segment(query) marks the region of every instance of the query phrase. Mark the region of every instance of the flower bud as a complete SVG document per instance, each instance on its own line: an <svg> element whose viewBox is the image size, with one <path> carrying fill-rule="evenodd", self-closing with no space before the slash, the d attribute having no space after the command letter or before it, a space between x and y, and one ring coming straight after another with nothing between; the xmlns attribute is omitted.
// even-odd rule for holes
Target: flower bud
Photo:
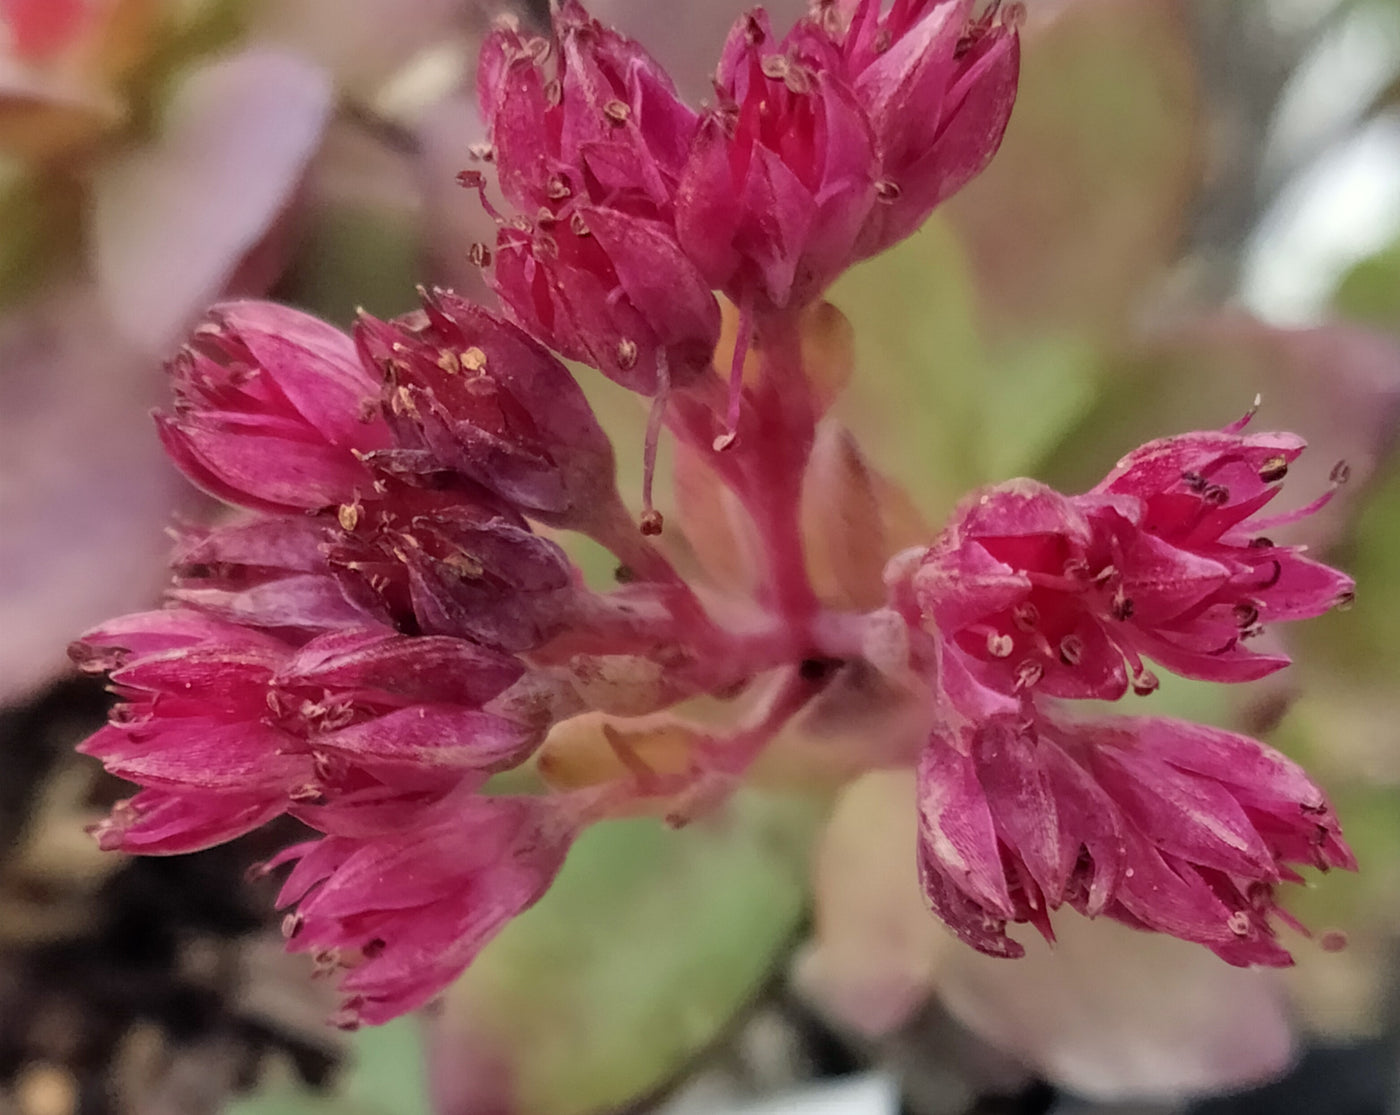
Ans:
<svg viewBox="0 0 1400 1115"><path fill-rule="evenodd" d="M175 396L173 412L156 416L161 437L173 460L195 484L217 497L245 507L273 511L314 509L348 500L368 479L355 454L389 445L389 430L369 405L379 392L379 383L360 364L348 336L307 314L270 303L234 302L217 306L168 366Z"/></svg>

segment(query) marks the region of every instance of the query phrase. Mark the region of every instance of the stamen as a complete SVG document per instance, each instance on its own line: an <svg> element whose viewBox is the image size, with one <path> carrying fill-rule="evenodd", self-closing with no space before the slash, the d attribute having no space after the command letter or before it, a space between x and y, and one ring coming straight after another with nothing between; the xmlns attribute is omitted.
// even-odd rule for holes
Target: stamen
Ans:
<svg viewBox="0 0 1400 1115"><path fill-rule="evenodd" d="M1009 635L992 632L988 634L986 642L988 653L999 659L1009 657L1014 648L1014 641Z"/></svg>
<svg viewBox="0 0 1400 1115"><path fill-rule="evenodd" d="M1040 662L1033 659L1027 659L1020 663L1016 670L1016 689L1028 689L1034 686L1043 678L1044 668Z"/></svg>
<svg viewBox="0 0 1400 1115"><path fill-rule="evenodd" d="M1265 460L1259 467L1258 473L1260 480L1266 483L1271 483L1282 480L1286 477L1289 467L1288 459L1282 455L1275 455Z"/></svg>
<svg viewBox="0 0 1400 1115"><path fill-rule="evenodd" d="M1160 680L1150 669L1140 668L1135 674L1132 680L1132 687L1135 693L1140 696L1147 696L1156 691L1160 685Z"/></svg>
<svg viewBox="0 0 1400 1115"><path fill-rule="evenodd" d="M1233 608L1233 616L1238 626L1245 629L1253 627L1259 619L1262 605L1257 601L1246 599L1235 604Z"/></svg>
<svg viewBox="0 0 1400 1115"><path fill-rule="evenodd" d="M714 452L722 452L730 448L738 438L737 429L742 399L744 363L752 340L753 318L751 304L746 300L741 307L730 374L728 404L726 416L726 432L715 439L713 445Z"/></svg>
<svg viewBox="0 0 1400 1115"><path fill-rule="evenodd" d="M1077 665L1082 661L1084 646L1082 639L1073 633L1063 637L1059 644L1059 658L1065 665L1073 667Z"/></svg>
<svg viewBox="0 0 1400 1115"><path fill-rule="evenodd" d="M1240 418L1223 428L1222 432L1228 434L1236 433L1244 429L1254 417L1262 403L1262 394L1256 394L1251 405Z"/></svg>
<svg viewBox="0 0 1400 1115"><path fill-rule="evenodd" d="M663 528L663 518L653 505L653 488L659 439L671 390L671 383L668 363L664 347L658 347L656 351L657 389L648 417L644 446L644 467L642 496L643 512L639 525L642 534L650 536L660 535Z"/></svg>
<svg viewBox="0 0 1400 1115"><path fill-rule="evenodd" d="M489 200L486 194L486 177L481 171L468 169L461 172L457 175L457 181L462 186L476 191L482 207L492 219L498 222L503 222L504 218Z"/></svg>
<svg viewBox="0 0 1400 1115"><path fill-rule="evenodd" d="M1020 630L1030 632L1036 627L1039 621L1039 613L1035 605L1029 602L1024 602L1015 606L1012 616L1013 621Z"/></svg>

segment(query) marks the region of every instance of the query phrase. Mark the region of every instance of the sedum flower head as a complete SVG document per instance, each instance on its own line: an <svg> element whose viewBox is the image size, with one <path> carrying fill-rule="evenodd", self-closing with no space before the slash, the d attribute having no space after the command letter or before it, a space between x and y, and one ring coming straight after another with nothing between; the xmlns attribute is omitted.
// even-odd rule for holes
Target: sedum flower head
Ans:
<svg viewBox="0 0 1400 1115"><path fill-rule="evenodd" d="M73 647L82 667L112 676L113 720L81 747L140 788L95 829L102 847L161 855L208 847L288 815L310 834L266 866L293 865L280 894L290 946L342 975L342 1025L382 1021L431 1001L506 923L545 893L581 828L615 814L654 809L679 825L721 803L788 724L841 723L850 771L901 761L918 764L919 870L930 907L975 949L1010 958L1022 952L1007 926L1026 921L1048 937L1062 907L1198 942L1234 964L1287 964L1276 891L1302 867L1354 866L1323 792L1296 766L1255 739L1179 721L1076 716L1066 702L1153 690L1156 667L1224 683L1260 677L1288 661L1262 631L1350 600L1352 581L1267 533L1316 509L1264 516L1303 441L1234 427L1162 439L1131 453L1091 492L1070 496L1024 478L972 494L938 536L886 563L900 497L825 412L848 372L844 321L818 297L841 270L905 236L993 156L1011 109L1018 63L1016 10L952 0L825 0L782 37L759 9L738 19L717 65L715 101L692 109L649 55L568 0L545 39L503 25L485 43L479 91L493 145L481 154L515 216L500 212L497 242L472 249L491 274L505 317L444 291L424 292L421 310L388 321L361 314L351 336L294 310L252 301L219 305L169 366L175 405L157 421L171 457L195 483L244 511L220 525L178 533L167 608L105 623ZM562 355L651 398L642 517L635 521L615 483L613 449ZM651 467L662 433L674 439L686 541L714 578L674 566L650 499ZM617 587L599 592L541 527L585 535L615 556ZM531 763L544 788L532 796L486 794L489 776ZM689 722L673 707L705 694L731 709L727 724ZM492 186L478 168L463 177L486 201ZM720 293L737 307L721 336Z"/></svg>

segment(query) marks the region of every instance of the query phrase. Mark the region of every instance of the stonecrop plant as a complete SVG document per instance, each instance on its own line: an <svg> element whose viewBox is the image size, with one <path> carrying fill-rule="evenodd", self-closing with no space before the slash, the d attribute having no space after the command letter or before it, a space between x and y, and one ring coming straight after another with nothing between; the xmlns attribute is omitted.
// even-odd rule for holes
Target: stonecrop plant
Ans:
<svg viewBox="0 0 1400 1115"><path fill-rule="evenodd" d="M1155 690L1157 669L1224 684L1258 679L1289 663L1269 628L1350 602L1351 579L1270 536L1327 502L1267 513L1304 442L1290 433L1247 433L1249 415L1220 430L1170 436L1128 452L1091 491L1070 496L1023 478L969 494L939 534L889 558L870 601L838 608L817 588L803 502L839 497L810 481L820 422L838 390L822 345L836 342L823 292L843 270L905 238L995 155L1017 87L1019 7L945 0L822 0L782 37L759 9L738 18L718 59L712 101L693 109L643 49L564 0L547 39L503 23L485 41L478 86L491 140L462 179L498 219L497 242L470 247L500 299L499 313L442 290L422 293L422 309L387 322L362 313L351 336L298 311L255 301L216 305L169 366L174 403L157 421L170 456L196 485L244 512L220 525L179 534L168 606L90 630L72 652L84 669L109 672L120 704L83 750L141 789L95 829L103 848L168 855L217 845L288 814L312 834L264 866L289 868L280 896L288 945L341 972L342 1026L382 1022L432 1001L507 922L544 895L583 827L642 810L682 823L721 806L778 733L815 707L871 729L847 767L917 763L918 871L930 908L973 948L1008 959L1022 954L1007 925L1026 922L1050 939L1061 907L1198 943L1234 965L1288 965L1275 889L1307 868L1354 867L1326 797L1299 767L1258 740L1163 717L1105 717L1097 704ZM710 524L663 521L651 498L657 446L665 435L740 516L736 560L754 571L746 597L690 573L677 537ZM640 515L630 512L616 482L614 450L561 355L649 400ZM509 793L492 776L533 762L552 730L601 715L617 776ZM616 587L593 589L554 538L581 533L615 555ZM918 709L920 750L892 759L877 715L886 696ZM629 724L683 743L684 762L652 763ZM731 709L728 721L675 709L702 696Z"/></svg>

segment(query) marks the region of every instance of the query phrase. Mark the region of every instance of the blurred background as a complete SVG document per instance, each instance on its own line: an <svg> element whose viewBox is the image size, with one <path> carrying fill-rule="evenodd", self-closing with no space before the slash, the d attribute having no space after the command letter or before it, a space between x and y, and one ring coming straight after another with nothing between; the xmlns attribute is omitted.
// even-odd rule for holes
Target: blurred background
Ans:
<svg viewBox="0 0 1400 1115"><path fill-rule="evenodd" d="M815 788L773 771L718 820L674 833L651 821L614 822L586 836L550 895L495 942L434 1013L350 1036L323 1026L333 995L281 950L268 887L243 872L292 834L269 831L197 856L133 861L99 852L83 831L124 789L70 750L106 713L101 683L69 674L64 646L90 624L160 599L170 520L214 513L165 463L147 413L164 395L160 364L205 305L224 294L269 295L346 324L359 304L382 316L410 308L419 281L485 294L468 249L493 231L453 178L481 133L471 94L476 43L502 6L469 0L0 0L0 1037L1 1115L321 1115L582 1115L606 1111L720 1115L796 1091L827 1106L761 1108L866 1115L1400 1112L1400 157L1400 4L1393 0L1029 0L1021 93L1002 152L989 170L908 243L845 276L830 295L854 325L858 367L843 414L879 468L907 486L932 529L968 487L1021 474L1080 490L1147 437L1229 423L1262 393L1261 428L1293 428L1312 443L1285 497L1306 503L1345 458L1352 481L1306 536L1360 582L1356 608L1305 625L1284 676L1223 692L1181 681L1151 698L1163 710L1260 734L1306 763L1333 795L1362 869L1295 894L1292 911L1319 932L1288 973L1237 972L1192 946L1066 917L1060 947L1011 964L976 956L944 935L924 909L914 880L909 778L888 772ZM697 99L734 10L716 0L597 0L592 10L645 42ZM622 445L640 445L636 404L589 383ZM779 0L775 23L798 15L801 0ZM520 19L541 22L545 4L520 2ZM823 1080L878 1074L824 1093Z"/></svg>

